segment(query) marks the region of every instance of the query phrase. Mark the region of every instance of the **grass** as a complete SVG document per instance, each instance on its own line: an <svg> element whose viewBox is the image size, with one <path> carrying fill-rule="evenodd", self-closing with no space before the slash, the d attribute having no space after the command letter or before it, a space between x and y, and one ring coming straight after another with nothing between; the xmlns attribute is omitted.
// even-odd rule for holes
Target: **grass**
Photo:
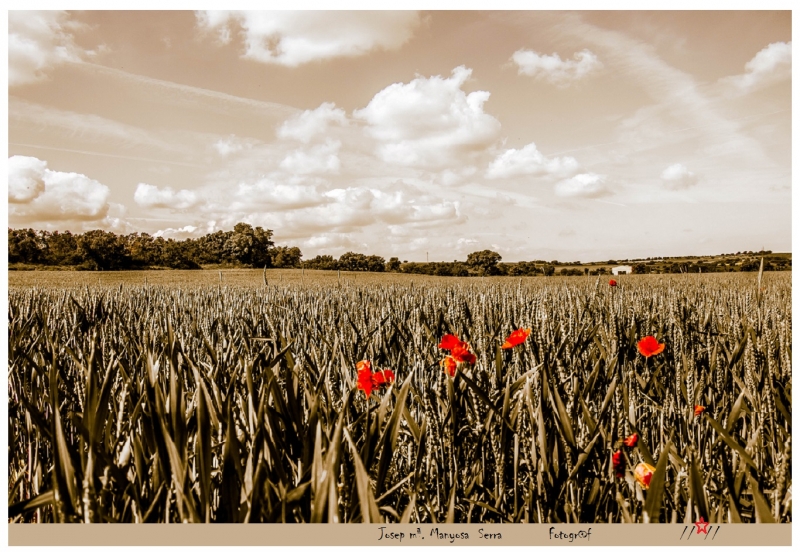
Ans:
<svg viewBox="0 0 800 552"><path fill-rule="evenodd" d="M311 271L268 271L266 287L260 270L215 272L57 273L9 273L9 522L678 522L702 517L712 522L791 522L791 276L786 273L765 273L759 289L754 274L623 276L617 289L594 277L466 279ZM439 365L445 353L436 346L446 332L469 342L478 360L449 379ZM394 385L367 398L356 387L355 364L363 358L397 373ZM647 334L667 344L663 353L645 360L635 344ZM498 346L518 327L533 328L527 342L509 351ZM633 469L641 461L656 467L648 490L635 483ZM624 476L616 478L610 457L620 449L628 460ZM640 436L635 448L621 447L620 440L634 432ZM695 404L707 409L695 417Z"/></svg>

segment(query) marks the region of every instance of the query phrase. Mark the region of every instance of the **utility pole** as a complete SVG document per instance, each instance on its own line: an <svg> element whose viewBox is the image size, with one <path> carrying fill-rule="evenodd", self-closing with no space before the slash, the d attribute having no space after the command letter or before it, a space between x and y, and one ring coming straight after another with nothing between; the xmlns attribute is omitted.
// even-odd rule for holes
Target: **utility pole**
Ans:
<svg viewBox="0 0 800 552"><path fill-rule="evenodd" d="M429 260L428 252L426 252L426 263L430 261Z"/></svg>

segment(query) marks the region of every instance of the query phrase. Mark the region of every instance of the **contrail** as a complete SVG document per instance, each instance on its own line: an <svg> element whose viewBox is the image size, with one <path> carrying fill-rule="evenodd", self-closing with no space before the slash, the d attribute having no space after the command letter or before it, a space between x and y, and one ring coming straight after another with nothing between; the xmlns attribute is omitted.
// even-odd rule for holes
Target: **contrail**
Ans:
<svg viewBox="0 0 800 552"><path fill-rule="evenodd" d="M666 132L665 134L674 134L686 131L721 126L727 123L739 122L758 117L765 117L787 111L790 109L782 109L776 111L739 118L714 125L707 125L703 127L687 127ZM549 157L575 152L581 151L601 146L619 144L624 143L624 140L617 140L608 142L592 144L571 149L552 152L545 154L543 151L542 153Z"/></svg>
<svg viewBox="0 0 800 552"><path fill-rule="evenodd" d="M15 146L49 150L67 152L95 156L107 157L132 160L168 164L191 167L201 168L204 166L196 164L140 157L111 154L64 148L51 147L31 144L17 143L9 143L9 146Z"/></svg>

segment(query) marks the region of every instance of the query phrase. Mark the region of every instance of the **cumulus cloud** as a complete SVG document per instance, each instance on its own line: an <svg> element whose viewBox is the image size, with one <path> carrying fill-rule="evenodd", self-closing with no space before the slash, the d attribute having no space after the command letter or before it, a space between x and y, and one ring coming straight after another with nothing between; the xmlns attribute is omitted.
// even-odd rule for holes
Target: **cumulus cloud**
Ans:
<svg viewBox="0 0 800 552"><path fill-rule="evenodd" d="M556 185L555 190L556 195L563 197L572 197L595 198L610 194L610 192L606 185L606 177L595 173L582 173L568 179L563 180Z"/></svg>
<svg viewBox="0 0 800 552"><path fill-rule="evenodd" d="M305 239L326 234L345 234L358 232L373 225L379 225L383 229L399 226L420 230L463 223L467 218L461 213L459 202L410 191L410 186L392 186L382 189L366 186L330 187L325 181L299 178L282 181L271 178L264 178L252 183L240 182L230 202L206 201L204 217L221 221L224 226L243 221L271 228L285 238Z"/></svg>
<svg viewBox="0 0 800 552"><path fill-rule="evenodd" d="M54 171L47 168L47 163L34 157L12 156L8 161L8 181L9 221L17 223L31 223L65 221L102 221L108 214L111 206L109 202L110 192L108 187L82 174Z"/></svg>
<svg viewBox="0 0 800 552"><path fill-rule="evenodd" d="M8 203L29 203L33 200L41 195L45 192L45 184L44 179L47 163L34 157L18 156L13 156L8 161Z"/></svg>
<svg viewBox="0 0 800 552"><path fill-rule="evenodd" d="M9 86L30 84L46 78L46 72L59 64L70 61L79 61L83 52L76 45L70 31L75 29L76 25L69 22L66 12L50 11L14 11L8 11L8 74Z"/></svg>
<svg viewBox="0 0 800 552"><path fill-rule="evenodd" d="M202 230L198 226L187 225L181 228L168 228L156 231L153 235L155 237L171 238L180 240L188 238L197 237L203 234Z"/></svg>
<svg viewBox="0 0 800 552"><path fill-rule="evenodd" d="M697 176L683 165L679 163L676 163L666 168L661 174L661 178L666 188L673 190L685 189L695 185L699 180Z"/></svg>
<svg viewBox="0 0 800 552"><path fill-rule="evenodd" d="M144 183L139 183L134 194L134 200L139 206L151 208L187 209L197 205L198 201L197 195L194 191L184 189L176 191L171 187L159 188L155 186Z"/></svg>
<svg viewBox="0 0 800 552"><path fill-rule="evenodd" d="M299 175L308 174L339 173L340 161L337 155L341 145L341 141L328 139L325 144L316 145L306 150L296 150L290 153L284 158L280 164L281 168L289 173Z"/></svg>
<svg viewBox="0 0 800 552"><path fill-rule="evenodd" d="M366 107L353 113L355 117L366 122L368 134L379 142L378 154L385 162L412 167L441 167L464 161L463 156L473 151L484 149L495 139L500 129L499 121L482 110L491 93L484 91L475 91L467 95L461 88L473 71L461 65L452 71L451 77L433 76L429 78L419 77L406 84L395 83L378 92Z"/></svg>
<svg viewBox="0 0 800 552"><path fill-rule="evenodd" d="M327 131L332 124L336 124L344 126L348 123L344 110L336 107L334 103L327 102L322 104L317 108L313 110L307 110L285 121L279 128L277 133L279 138L291 138L306 143L310 142L312 138Z"/></svg>
<svg viewBox="0 0 800 552"><path fill-rule="evenodd" d="M345 249L352 249L359 246L366 247L366 244L360 244L348 234L338 233L325 233L308 238L303 244L304 246L322 253L329 251L341 252Z"/></svg>
<svg viewBox="0 0 800 552"><path fill-rule="evenodd" d="M565 157L547 158L539 151L533 142L520 149L508 149L497 157L489 166L486 172L486 178L490 179L507 178L517 176L553 176L559 178L565 178L573 175L581 169L578 163L573 157Z"/></svg>
<svg viewBox="0 0 800 552"><path fill-rule="evenodd" d="M568 86L571 82L579 80L600 69L603 65L598 59L596 55L587 49L575 53L572 60L562 60L556 52L551 55L540 54L532 50L520 49L513 54L511 59L518 66L518 74L530 76L543 80L560 87Z"/></svg>
<svg viewBox="0 0 800 552"><path fill-rule="evenodd" d="M792 49L791 42L777 42L770 44L757 53L745 66L745 73L724 79L743 92L782 80L789 80L791 76Z"/></svg>
<svg viewBox="0 0 800 552"><path fill-rule="evenodd" d="M400 47L411 38L420 21L419 15L412 11L252 11L206 11L196 13L200 28L218 33L219 40L224 44L231 43L233 33L240 29L245 45L244 57L263 63L294 67L309 62L347 56L352 57L364 55L376 49L392 50Z"/></svg>
<svg viewBox="0 0 800 552"><path fill-rule="evenodd" d="M325 197L316 185L308 185L297 183L289 183L281 182L268 178L264 178L252 183L243 182L239 184L234 196L235 200L231 206L232 210L247 210L268 208L272 210L291 210L307 208L330 202L329 198Z"/></svg>

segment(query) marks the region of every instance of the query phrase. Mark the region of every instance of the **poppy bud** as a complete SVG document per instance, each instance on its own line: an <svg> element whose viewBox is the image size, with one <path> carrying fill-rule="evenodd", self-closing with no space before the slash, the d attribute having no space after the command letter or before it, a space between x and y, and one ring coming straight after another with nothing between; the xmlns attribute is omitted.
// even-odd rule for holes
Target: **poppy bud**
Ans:
<svg viewBox="0 0 800 552"><path fill-rule="evenodd" d="M620 478L624 477L625 473L625 457L623 451L619 450L614 452L612 456L612 462L616 477Z"/></svg>
<svg viewBox="0 0 800 552"><path fill-rule="evenodd" d="M654 467L646 463L639 463L636 467L634 471L634 475L636 480L645 490L649 489L650 483L652 476L655 471Z"/></svg>

